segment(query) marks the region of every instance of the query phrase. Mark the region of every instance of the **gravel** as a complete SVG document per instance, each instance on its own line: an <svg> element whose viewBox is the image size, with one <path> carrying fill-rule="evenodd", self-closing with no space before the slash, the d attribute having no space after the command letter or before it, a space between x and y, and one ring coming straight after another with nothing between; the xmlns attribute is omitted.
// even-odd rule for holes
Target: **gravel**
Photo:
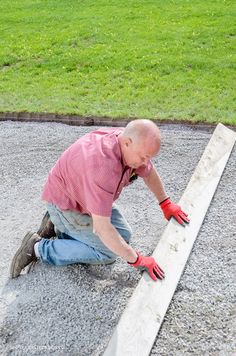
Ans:
<svg viewBox="0 0 236 356"><path fill-rule="evenodd" d="M102 355L114 328L140 278L140 274L119 258L113 266L88 266L74 265L63 267L48 266L39 262L29 274L25 274L14 280L9 280L9 267L11 260L23 237L28 230L37 230L45 210L44 205L40 198L43 185L49 170L63 151L80 136L95 128L67 126L62 124L44 123L21 123L9 122L0 122L0 170L1 177L0 194L0 224L1 232L0 287L1 291L0 308L0 355L16 355L95 356ZM235 210L236 192L236 149L234 148L207 214L158 336L152 350L151 355L232 355L236 353L235 301L235 262L236 214ZM165 183L166 190L175 202L180 198L211 136L213 129L180 125L161 125L163 141L161 152L154 162ZM152 253L165 228L166 223L154 198L140 179L124 190L118 202L133 229L132 247L145 254Z"/></svg>

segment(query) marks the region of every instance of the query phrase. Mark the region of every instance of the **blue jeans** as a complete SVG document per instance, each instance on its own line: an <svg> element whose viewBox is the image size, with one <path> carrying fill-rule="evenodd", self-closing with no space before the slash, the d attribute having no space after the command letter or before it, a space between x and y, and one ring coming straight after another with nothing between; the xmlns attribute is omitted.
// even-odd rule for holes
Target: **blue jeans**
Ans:
<svg viewBox="0 0 236 356"><path fill-rule="evenodd" d="M50 215L50 218L56 229L58 239L53 240L47 239L43 239L39 242L38 249L42 261L54 265L66 265L75 263L96 264L109 264L114 262L116 258L116 255L106 247L97 235L93 233L92 218L88 215L83 215L78 212L68 210L62 211L56 206L52 204L47 204L47 209ZM123 216L115 205L113 205L111 219L112 224L128 244L131 237L131 228Z"/></svg>

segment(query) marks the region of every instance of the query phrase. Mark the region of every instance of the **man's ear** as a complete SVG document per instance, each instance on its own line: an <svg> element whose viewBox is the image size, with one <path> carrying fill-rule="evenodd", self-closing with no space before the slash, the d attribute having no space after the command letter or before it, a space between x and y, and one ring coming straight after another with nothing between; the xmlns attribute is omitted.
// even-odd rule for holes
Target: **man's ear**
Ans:
<svg viewBox="0 0 236 356"><path fill-rule="evenodd" d="M133 141L132 140L130 137L126 137L128 138L125 138L125 146L128 147L132 144Z"/></svg>

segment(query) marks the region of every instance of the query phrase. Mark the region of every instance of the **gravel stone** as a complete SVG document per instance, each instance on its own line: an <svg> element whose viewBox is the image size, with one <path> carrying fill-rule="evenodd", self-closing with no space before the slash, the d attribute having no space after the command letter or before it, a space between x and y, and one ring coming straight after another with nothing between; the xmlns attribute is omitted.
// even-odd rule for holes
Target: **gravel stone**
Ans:
<svg viewBox="0 0 236 356"><path fill-rule="evenodd" d="M90 266L74 265L62 267L49 266L38 262L29 274L25 274L14 280L9 280L9 268L11 260L25 233L30 230L36 231L46 210L40 198L43 185L50 169L64 150L80 136L97 127L78 127L52 123L23 123L4 121L0 124L0 205L1 209L0 220L1 235L0 242L1 253L0 266L0 355L10 355L97 356L102 354L122 313L140 278L139 272L132 268L119 258L115 264L110 266ZM214 355L236 355L235 301L236 297L235 279L236 197L236 151L234 147L203 224L158 336L152 349L151 356ZM214 130L182 125L161 125L163 142L160 154L154 162L165 183L166 189L172 200L177 202L183 193ZM139 179L123 191L118 204L125 214L133 230L132 247L144 254L151 254L156 246L167 223L164 219L157 203L152 195L146 188L142 180Z"/></svg>

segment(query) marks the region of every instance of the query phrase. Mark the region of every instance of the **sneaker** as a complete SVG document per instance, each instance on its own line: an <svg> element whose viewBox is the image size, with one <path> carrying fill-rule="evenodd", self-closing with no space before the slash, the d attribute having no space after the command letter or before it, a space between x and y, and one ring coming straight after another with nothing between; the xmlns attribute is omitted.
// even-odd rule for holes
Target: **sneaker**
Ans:
<svg viewBox="0 0 236 356"><path fill-rule="evenodd" d="M28 232L24 238L19 249L17 251L11 263L10 270L10 276L11 278L15 278L19 276L22 270L32 262L37 261L37 259L34 251L34 247L35 243L40 241L41 237L36 233L30 232Z"/></svg>
<svg viewBox="0 0 236 356"><path fill-rule="evenodd" d="M47 238L49 239L56 236L55 229L54 230L54 225L51 221L50 216L48 212L49 211L47 211L44 216L41 223L39 230L37 232L38 235L43 238Z"/></svg>

